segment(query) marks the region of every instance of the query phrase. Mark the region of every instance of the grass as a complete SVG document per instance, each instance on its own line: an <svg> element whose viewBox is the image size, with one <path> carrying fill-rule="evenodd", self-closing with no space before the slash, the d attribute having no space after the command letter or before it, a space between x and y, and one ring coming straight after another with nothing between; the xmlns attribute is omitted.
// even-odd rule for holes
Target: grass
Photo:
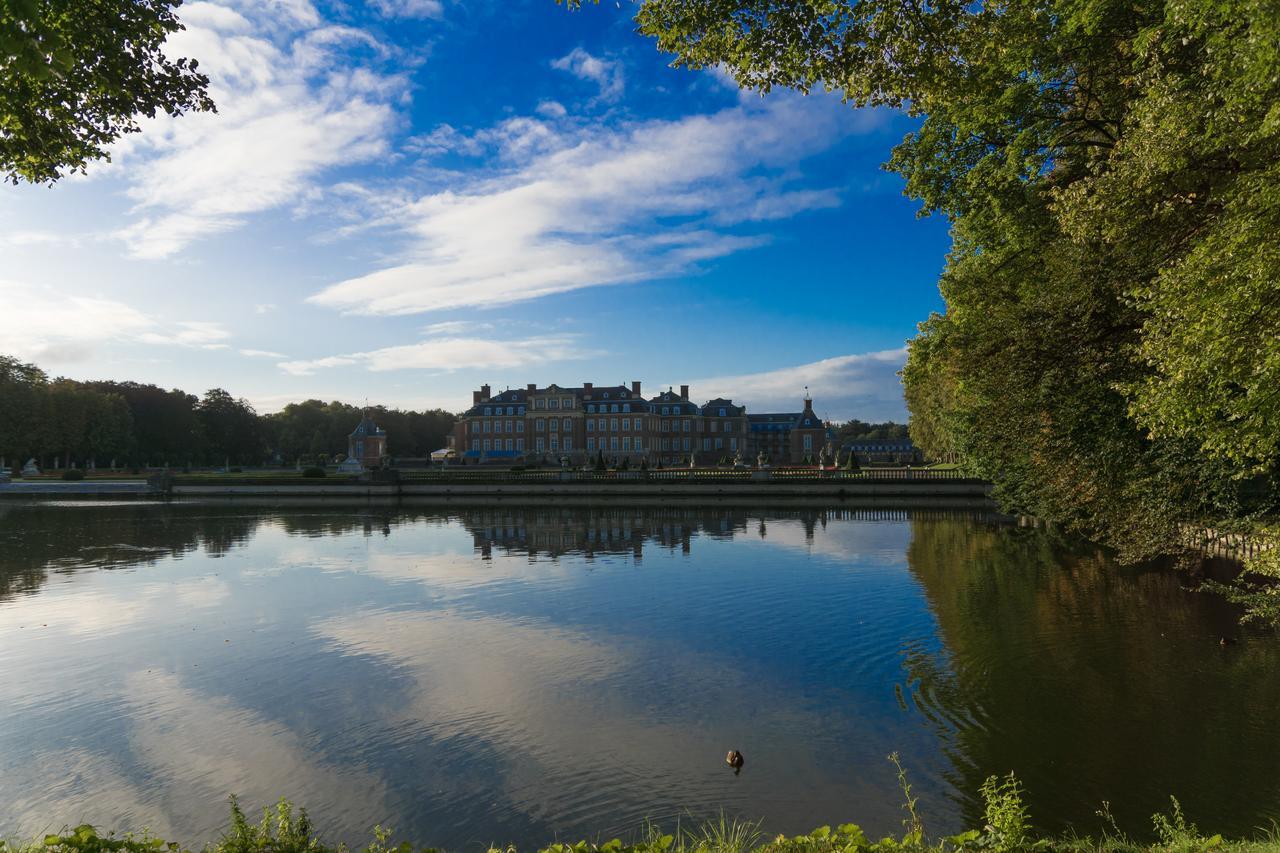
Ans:
<svg viewBox="0 0 1280 853"><path fill-rule="evenodd" d="M1100 837L1067 836L1054 838L1037 836L1023 800L1022 786L1014 776L988 778L980 790L985 804L983 827L940 838L928 838L905 772L894 755L889 758L897 768L905 815L902 834L873 840L857 825L823 826L805 835L765 837L756 823L723 816L692 829L677 827L673 834L649 824L631 841L559 843L541 848L540 853L870 853L980 851L1011 853L1018 851L1047 851L1051 853L1189 853L1201 851L1229 851L1233 853L1280 853L1280 827L1274 826L1251 839L1229 841L1217 835L1207 836L1185 818L1178 800L1171 798L1171 811L1152 816L1154 842L1132 841L1118 829L1105 803L1099 814L1110 828ZM318 836L305 809L298 809L285 800L263 810L261 821L251 822L233 797L231 801L231 823L217 841L200 849L205 853L352 853L346 846L329 844ZM144 834L108 835L87 824L28 843L0 842L0 853L187 853L195 849ZM353 853L438 853L436 848L416 846L406 841L392 844L392 832L379 826L373 829L373 841ZM491 847L489 853L519 853L515 847Z"/></svg>

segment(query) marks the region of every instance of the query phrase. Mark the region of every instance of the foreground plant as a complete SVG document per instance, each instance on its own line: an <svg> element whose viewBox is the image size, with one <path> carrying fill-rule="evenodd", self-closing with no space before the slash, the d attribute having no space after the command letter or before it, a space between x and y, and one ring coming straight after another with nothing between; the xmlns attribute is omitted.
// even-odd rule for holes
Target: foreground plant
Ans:
<svg viewBox="0 0 1280 853"><path fill-rule="evenodd" d="M1180 803L1172 797L1170 813L1153 815L1154 845L1135 842L1119 831L1106 803L1099 813L1110 826L1100 839L1084 837L1036 838L1020 783L1014 775L987 778L980 790L984 803L984 827L933 840L926 837L924 823L905 772L896 753L888 757L897 770L906 815L902 834L873 840L855 823L820 827L807 834L763 839L759 823L734 819L721 814L718 819L692 828L679 827L672 834L648 824L634 841L558 843L542 848L538 853L879 853L979 851L1010 853L1017 851L1062 851L1068 853L1191 853L1195 851L1224 850L1239 853L1280 853L1280 827L1274 826L1257 840L1227 841L1219 835L1205 836L1184 816ZM325 842L315 831L307 812L283 799L273 807L263 809L260 821L252 823L232 796L230 826L214 844L203 847L203 853L351 853L345 845ZM27 845L0 841L0 853L189 853L192 849L143 834L102 834L93 826L83 825ZM391 831L375 826L373 841L357 853L439 853L438 848L416 847L407 841L391 844ZM515 846L491 847L488 853L519 853Z"/></svg>

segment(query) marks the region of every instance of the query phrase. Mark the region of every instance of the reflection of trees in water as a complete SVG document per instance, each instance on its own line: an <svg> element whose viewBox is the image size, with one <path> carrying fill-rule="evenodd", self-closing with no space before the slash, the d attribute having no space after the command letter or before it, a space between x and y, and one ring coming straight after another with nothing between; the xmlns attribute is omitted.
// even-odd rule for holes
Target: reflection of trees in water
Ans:
<svg viewBox="0 0 1280 853"><path fill-rule="evenodd" d="M1151 813L1167 808L1170 793L1179 797L1193 819L1243 835L1280 813L1280 650L1274 638L1257 638L1223 650L1218 638L1236 633L1236 612L1219 598L1184 589L1180 576L1163 566L1120 567L1094 547L1069 543L1044 530L916 520L908 553L909 567L924 589L946 650L941 655L910 647L904 656L909 700L940 734L952 759L954 787L968 797L988 774L1016 771L1027 785L1033 817L1050 830L1072 823L1083 830L1098 830L1097 809L1108 799L1123 828L1148 832ZM980 805L972 800L963 803L969 824L980 818Z"/></svg>
<svg viewBox="0 0 1280 853"><path fill-rule="evenodd" d="M218 557L250 540L263 515L227 508L129 504L72 508L51 503L3 507L0 525L0 602L16 594L35 591L46 582L50 573L69 573L84 569L112 569L153 564L162 559L199 550Z"/></svg>

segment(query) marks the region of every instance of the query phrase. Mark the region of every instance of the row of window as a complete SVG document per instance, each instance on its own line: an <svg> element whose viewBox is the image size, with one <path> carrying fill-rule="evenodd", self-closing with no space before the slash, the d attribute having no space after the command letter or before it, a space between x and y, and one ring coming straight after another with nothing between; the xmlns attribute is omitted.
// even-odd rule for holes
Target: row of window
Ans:
<svg viewBox="0 0 1280 853"><path fill-rule="evenodd" d="M538 398L534 402L534 408L539 410L548 409L574 409L574 398L553 399ZM585 405L587 413L631 413L630 403L616 404L589 404ZM483 410L484 416L523 415L527 411L524 405L517 406L486 406ZM661 415L680 415L682 411L681 406L661 406ZM727 417L727 409L719 407L718 412L719 417Z"/></svg>
<svg viewBox="0 0 1280 853"><path fill-rule="evenodd" d="M644 429L644 419L638 417L633 420L629 418L588 418L585 422L587 432L602 431L631 431L633 426L637 430ZM525 420L472 420L471 425L471 433L523 433L525 429ZM557 419L536 418L534 422L534 430L538 432L551 431L571 431L573 427L571 418ZM688 432L692 431L692 419L670 421L661 421L661 432L680 431ZM733 432L733 422L725 422L723 426L723 432ZM718 430L718 422L711 421L711 433ZM657 422L652 422L649 427L656 428Z"/></svg>
<svg viewBox="0 0 1280 853"><path fill-rule="evenodd" d="M587 437L585 448L589 451L617 451L642 453L645 449L641 438L628 436L603 438ZM472 451L525 451L524 438L509 439L473 439L471 445ZM554 436L547 440L540 437L535 438L534 448L536 452L553 451L570 451L574 450L572 439L567 436L562 439ZM687 437L682 439L661 439L660 451L690 451L693 446L692 439ZM703 438L701 444L704 451L725 449L724 439ZM737 438L730 438L727 449L735 452L738 448ZM811 446L806 442L805 450L810 450Z"/></svg>

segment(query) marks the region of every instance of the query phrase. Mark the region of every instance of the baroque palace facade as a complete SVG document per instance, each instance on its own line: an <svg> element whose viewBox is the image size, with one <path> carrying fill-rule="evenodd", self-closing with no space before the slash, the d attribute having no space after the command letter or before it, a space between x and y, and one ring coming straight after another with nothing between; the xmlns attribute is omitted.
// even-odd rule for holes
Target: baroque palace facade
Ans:
<svg viewBox="0 0 1280 853"><path fill-rule="evenodd" d="M687 384L646 399L638 381L626 386L597 386L589 382L577 387L527 385L525 389L508 389L494 394L488 384L473 392L473 404L455 426L449 443L460 459L473 462L553 461L565 458L576 464L599 458L669 465L688 464L691 456L698 464L714 464L729 457L753 463L762 455L772 464L800 464L806 457L815 457L830 445L830 428L813 413L812 400L806 396L801 412L748 414L745 407L721 398L698 405L691 401Z"/></svg>

